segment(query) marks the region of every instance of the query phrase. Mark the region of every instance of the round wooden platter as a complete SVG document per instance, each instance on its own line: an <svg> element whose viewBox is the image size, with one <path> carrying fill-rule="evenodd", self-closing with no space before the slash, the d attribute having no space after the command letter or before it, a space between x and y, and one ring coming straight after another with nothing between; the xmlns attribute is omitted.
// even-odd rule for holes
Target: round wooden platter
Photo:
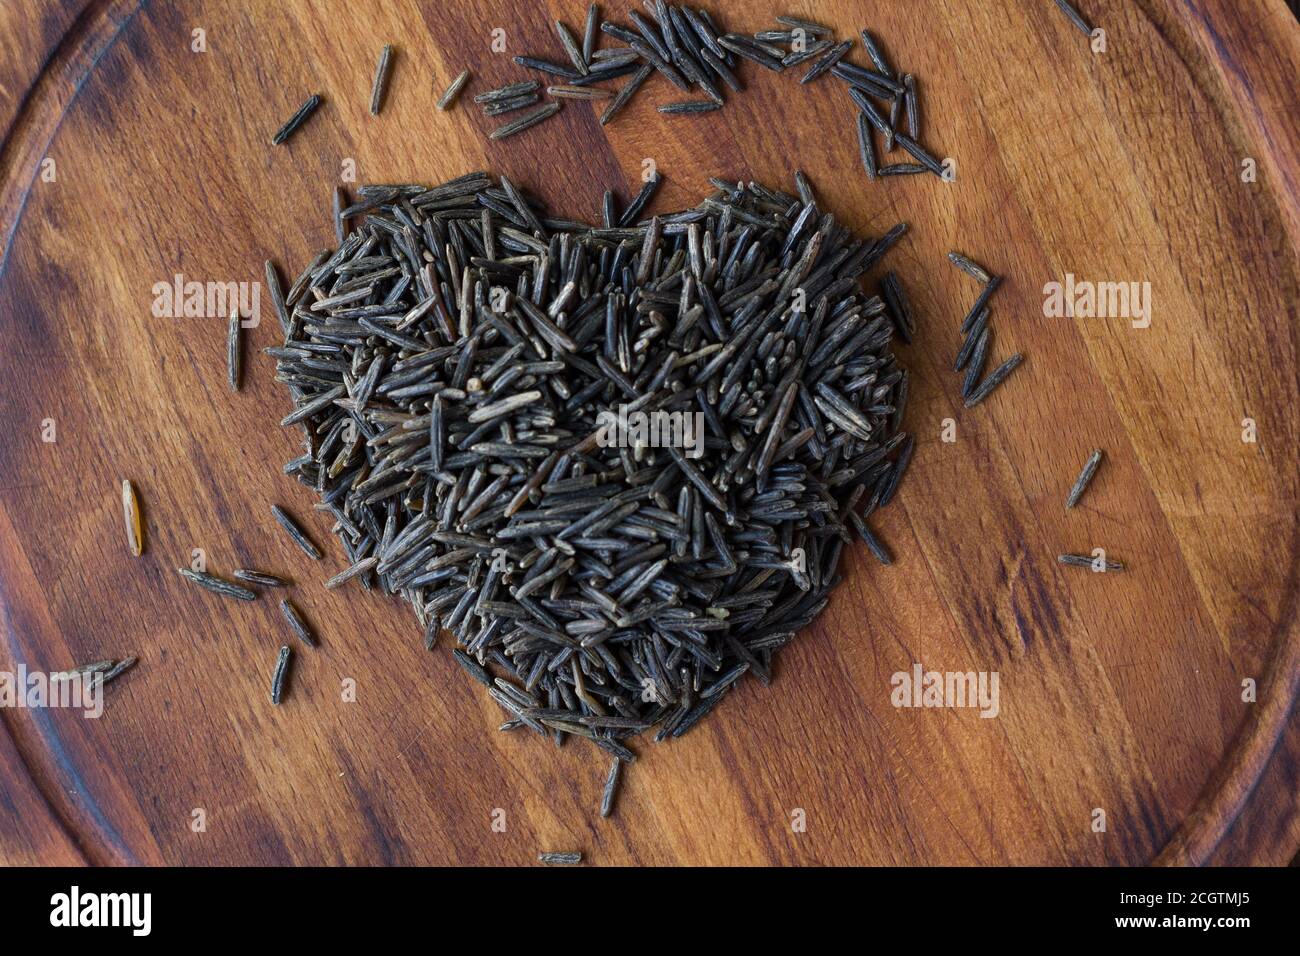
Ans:
<svg viewBox="0 0 1300 956"><path fill-rule="evenodd" d="M866 25L921 83L925 143L957 164L955 183L927 176L868 183L856 161L852 107L838 81L741 68L747 89L709 116L665 117L654 106L681 97L657 77L604 129L592 104L569 102L555 120L499 144L469 94L528 76L511 54L562 58L553 19L580 29L586 5L478 3L166 3L14 1L0 10L0 395L7 432L0 444L0 663L45 672L134 653L141 663L109 689L100 720L66 710L0 710L0 863L531 863L539 850L581 849L592 864L997 864L1286 863L1300 846L1300 731L1292 718L1300 658L1297 616L1299 118L1292 85L1300 64L1300 29L1282 2L1079 0L1107 37L1097 53L1048 0L878 3L817 3L815 16L849 37ZM608 757L595 749L496 730L503 713L453 664L446 641L428 654L408 608L395 599L319 584L343 564L335 541L320 565L296 553L269 516L279 502L328 538L310 492L279 473L299 447L268 357L275 320L250 330L243 390L225 386L225 319L155 318L156 282L258 281L268 256L292 274L332 238L330 192L351 159L362 182L440 181L477 168L507 174L563 214L594 219L606 187L628 201L649 159L667 176L654 210L698 203L711 175L790 186L794 166L809 174L823 207L869 235L906 220L912 229L888 258L913 298L921 331L900 353L915 377L906 425L918 438L912 470L877 528L898 558L886 569L856 547L826 613L780 656L772 688L746 683L704 724L672 745L641 744L612 819L596 815ZM323 643L299 654L286 702L270 706L269 673L286 632L272 594L250 604L220 599L180 579L196 548L219 574L246 565L286 572ZM1006 277L994 303L995 359L1023 351L1026 365L983 406L964 410L951 363L976 285L944 259L956 247ZM891 676L919 664L927 671L998 672L999 711L893 707ZM1150 283L1150 321L1045 316L1046 284L1076 281ZM132 479L145 505L147 552L127 554L118 487ZM390 94L379 118L366 112L375 58L386 42L398 49ZM727 28L752 33L790 9L765 0L719 13ZM1097 547L1129 568L1098 575L1056 564L1057 553ZM326 103L285 148L268 138L310 91ZM1067 514L1062 499L1092 448L1107 458L1081 506ZM437 92L466 65L475 80L452 112L434 110Z"/></svg>

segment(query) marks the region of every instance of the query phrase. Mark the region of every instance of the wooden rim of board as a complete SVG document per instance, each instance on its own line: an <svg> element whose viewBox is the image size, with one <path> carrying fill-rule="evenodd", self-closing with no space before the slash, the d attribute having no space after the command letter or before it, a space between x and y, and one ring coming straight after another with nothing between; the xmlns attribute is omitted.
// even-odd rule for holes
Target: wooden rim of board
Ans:
<svg viewBox="0 0 1300 956"><path fill-rule="evenodd" d="M1261 690L1260 702L1242 724L1229 748L1229 757L1209 780L1193 809L1154 862L1165 865L1203 865L1235 825L1252 793L1259 788L1271 769L1273 758L1292 722L1300 680L1300 620L1296 619L1294 588L1288 595L1273 643L1267 670L1267 683ZM1246 119L1248 139L1262 148L1288 188L1283 194L1282 214L1294 249L1300 241L1300 166L1294 150L1283 145L1297 142L1296 116L1263 110L1248 77L1273 57L1294 63L1300 53L1295 21L1282 3L1275 3L1269 15L1228 33L1220 25L1234 22L1228 17L1210 17L1214 3L1197 10L1196 35L1203 49L1220 49L1226 54L1212 62L1227 95ZM1277 30L1268 30L1266 23L1276 17ZM1288 852L1293 855L1298 848L1293 840ZM1295 569L1289 569L1293 589Z"/></svg>
<svg viewBox="0 0 1300 956"><path fill-rule="evenodd" d="M1283 789L1287 771L1273 760L1291 725L1300 678L1300 621L1295 620L1295 592L1290 593L1282 609L1282 621L1272 639L1268 666L1259 686L1259 703L1240 724L1223 760L1204 787L1198 801L1153 862L1170 865L1199 865L1207 862L1237 822L1252 795L1265 785ZM41 160L85 79L128 28L144 0L89 0L62 37L26 93L0 147L0 223L9 224L1 241L0 276L8 269L9 253ZM1223 11L1213 0L1197 8L1188 7L1200 47L1219 51L1204 72L1214 72L1221 86L1220 95L1237 107L1248 138L1285 183L1281 213L1294 247L1300 247L1300 157L1286 147L1297 142L1297 117L1262 108L1247 77L1253 75L1251 67L1275 57L1300 63L1300 38L1293 28L1260 33L1262 18L1235 30L1223 28L1231 17L1210 17L1206 10ZM53 812L76 846L82 844L67 820ZM1287 14L1280 0L1272 0L1274 16Z"/></svg>

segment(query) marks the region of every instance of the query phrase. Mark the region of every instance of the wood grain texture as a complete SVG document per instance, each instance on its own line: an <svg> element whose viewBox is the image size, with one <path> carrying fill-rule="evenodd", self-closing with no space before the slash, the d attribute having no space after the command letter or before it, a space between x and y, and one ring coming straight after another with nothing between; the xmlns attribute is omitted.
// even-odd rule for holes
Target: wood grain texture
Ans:
<svg viewBox="0 0 1300 956"><path fill-rule="evenodd" d="M1300 64L1300 29L1281 0L1242 5L1225 0L1080 0L1109 41L1097 56L1048 0L993 5L951 0L872 4L870 28L921 82L927 143L959 164L956 184L923 177L869 184L855 165L850 103L830 77L811 85L746 67L746 92L706 117L662 117L653 106L679 96L656 77L608 128L595 122L602 104L568 103L554 121L499 144L468 96L526 75L509 54L562 58L553 19L580 27L586 4L390 3L361 15L339 1L242 4L14 1L0 10L0 411L0 668L53 670L100 657L140 654L141 664L112 688L100 721L65 711L0 710L0 863L531 863L539 849L581 849L595 863L1284 864L1300 847L1297 586L1300 389L1300 162L1293 82ZM439 181L477 168L510 175L563 214L595 218L604 188L631 197L648 157L667 175L656 210L695 204L714 174L786 185L796 156L828 210L868 234L907 220L913 229L889 259L913 297L922 332L901 354L915 376L907 424L919 441L908 480L878 526L898 558L887 570L855 551L827 612L780 657L772 689L745 684L705 724L673 745L643 745L610 821L597 816L606 755L494 731L501 714L441 648L428 655L400 601L319 586L342 562L336 547L315 565L287 543L268 510L282 503L327 538L308 491L278 473L298 451L270 359L249 349L241 393L225 390L224 319L154 319L152 286L179 273L200 281L256 281L268 256L292 273L332 239L330 191L350 157L363 181ZM271 666L286 633L274 600L232 603L189 586L174 573L198 547L218 574L249 565L288 573L323 647L298 654L291 693L278 709L267 701ZM943 261L957 247L1007 276L995 303L996 355L1025 352L1027 365L986 405L965 411L950 364L974 283ZM891 707L890 676L918 661L931 670L999 671L1001 715ZM1043 286L1068 272L1086 280L1151 282L1153 324L1043 317ZM118 492L123 477L138 487L147 521L145 556L126 554ZM1056 553L1103 545L1131 569L1104 577L1057 566ZM392 87L380 117L367 115L373 62L386 41L397 47ZM285 149L267 140L309 91L326 103ZM764 0L720 11L727 28L755 31L788 7ZM1092 447L1108 457L1081 506L1067 514L1061 502ZM864 25L858 3L818 2L815 15L848 36ZM476 74L460 105L444 115L432 102L464 66ZM263 348L276 338L268 306L250 344ZM493 27L506 30L507 55L488 51ZM193 28L206 30L208 52L190 52ZM1258 422L1259 442L1240 440L1245 417ZM1242 703L1245 678L1258 681L1258 703ZM57 181L40 180L44 157L57 160ZM41 421L53 418L59 440L41 442ZM1107 832L1092 832L1093 808L1106 810ZM950 417L958 440L939 440Z"/></svg>

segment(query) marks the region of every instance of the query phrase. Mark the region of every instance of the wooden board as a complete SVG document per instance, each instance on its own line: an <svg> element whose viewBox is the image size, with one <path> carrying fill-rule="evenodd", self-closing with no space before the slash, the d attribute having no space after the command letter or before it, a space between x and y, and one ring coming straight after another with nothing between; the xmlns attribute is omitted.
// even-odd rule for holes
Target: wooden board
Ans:
<svg viewBox="0 0 1300 956"><path fill-rule="evenodd" d="M1001 5L939 0L872 4L870 28L921 82L926 142L958 165L954 184L927 177L868 183L856 165L850 102L830 77L811 84L745 67L746 92L709 117L666 118L653 107L677 96L658 78L606 129L588 104L569 103L555 121L497 145L469 99L445 115L432 108L438 90L465 65L476 73L471 93L525 76L509 55L563 56L550 21L580 26L585 6L399 2L366 9L338 2L140 4L137 0L13 1L0 10L0 400L7 432L0 444L0 666L44 671L135 652L142 663L110 691L101 720L57 710L0 710L0 863L530 863L539 849L581 849L594 864L988 864L1287 863L1300 845L1297 591L1300 167L1293 82L1300 64L1300 29L1282 2L1080 0L1108 37L1097 55L1048 0ZM223 319L155 319L152 287L178 274L200 281L256 281L268 256L294 271L330 240L329 191L351 158L362 181L438 181L478 168L508 174L565 214L595 217L604 188L629 198L648 158L668 177L656 210L697 203L711 174L789 185L794 164L807 171L828 211L874 235L905 219L913 229L889 260L913 295L923 331L903 356L916 377L907 425L919 438L912 472L878 528L898 556L890 569L855 551L827 613L780 657L774 687L742 686L708 723L673 745L643 745L611 821L595 814L607 762L597 751L495 732L502 715L441 649L426 654L408 610L394 599L325 590L318 583L341 565L337 548L317 567L287 546L268 509L281 502L327 537L307 491L278 473L297 448L270 359L250 349L244 391L225 388ZM284 629L273 600L237 605L190 587L174 573L202 548L214 570L266 565L297 578L296 597L323 632L323 647L300 655L290 699L270 707L268 677ZM974 284L943 259L958 247L1007 277L994 305L998 355L1023 350L1028 363L993 400L965 411L950 363ZM1001 713L892 707L890 677L919 663L931 671L998 671ZM1046 318L1043 286L1065 277L1151 284L1152 320ZM147 517L147 554L126 555L117 486L125 476L138 485ZM380 118L366 114L374 59L385 41L399 48L390 97ZM1130 564L1128 573L1099 575L1057 566L1056 553L1098 546ZM328 102L286 149L268 147L269 135L311 90ZM1083 505L1067 515L1061 501L1093 447L1108 457ZM722 16L729 29L761 30L783 7L761 0ZM818 2L816 16L849 36L863 25L860 4ZM250 334L257 349L274 341L270 320ZM490 52L492 28L505 30L506 53ZM205 30L206 52L192 52L192 30Z"/></svg>

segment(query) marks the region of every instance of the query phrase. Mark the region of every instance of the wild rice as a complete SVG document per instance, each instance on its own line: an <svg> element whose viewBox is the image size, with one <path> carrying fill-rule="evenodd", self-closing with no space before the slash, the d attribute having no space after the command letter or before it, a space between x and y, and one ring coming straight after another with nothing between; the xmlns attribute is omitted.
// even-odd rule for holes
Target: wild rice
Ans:
<svg viewBox="0 0 1300 956"><path fill-rule="evenodd" d="M598 4L592 2L588 8L583 35L581 50L583 60L589 64L593 61L595 50L599 35L600 8Z"/></svg>
<svg viewBox="0 0 1300 956"><path fill-rule="evenodd" d="M307 623L301 612L292 601L285 599L280 601L279 607L283 615L298 638L308 647L316 647L317 643L313 632Z"/></svg>
<svg viewBox="0 0 1300 956"><path fill-rule="evenodd" d="M579 852L546 852L539 854L538 858L541 863L549 865L576 865L582 862L582 854Z"/></svg>
<svg viewBox="0 0 1300 956"><path fill-rule="evenodd" d="M1086 36L1091 38L1093 31L1092 26L1088 23L1077 9L1067 0L1055 0L1056 4L1061 10L1080 31Z"/></svg>
<svg viewBox="0 0 1300 956"><path fill-rule="evenodd" d="M602 114L599 121L602 126L607 124L630 100L654 71L653 66L647 65L641 67L615 95L613 100Z"/></svg>
<svg viewBox="0 0 1300 956"><path fill-rule="evenodd" d="M1121 562L1114 562L1089 555L1069 553L1058 555L1058 562L1064 565L1089 569L1095 572L1116 571L1125 570L1125 565Z"/></svg>
<svg viewBox="0 0 1300 956"><path fill-rule="evenodd" d="M608 98L613 95L612 91L597 88L566 85L553 85L546 88L548 95L566 98L589 100Z"/></svg>
<svg viewBox="0 0 1300 956"><path fill-rule="evenodd" d="M1092 452L1071 489L1067 498L1065 506L1067 510L1076 506L1083 495L1096 472L1103 458L1103 452L1100 448Z"/></svg>
<svg viewBox="0 0 1300 956"><path fill-rule="evenodd" d="M436 102L436 108L440 111L447 111L456 101L471 77L471 70L465 69L453 79Z"/></svg>
<svg viewBox="0 0 1300 956"><path fill-rule="evenodd" d="M239 310L237 305L232 311L228 321L227 332L227 348L228 384L231 391L239 391L241 372L241 327Z"/></svg>
<svg viewBox="0 0 1300 956"><path fill-rule="evenodd" d="M385 99L392 67L393 49L392 44L386 44L383 48L376 66L372 88L369 111L372 116L378 115Z"/></svg>
<svg viewBox="0 0 1300 956"><path fill-rule="evenodd" d="M858 283L906 232L902 224L875 239L858 239L817 208L810 182L796 175L797 196L756 184L723 184L697 208L642 219L659 179L648 181L621 215L611 191L598 228L550 216L512 182L475 173L436 187L362 187L342 253L328 254L312 273L284 346L273 353L296 408L284 420L302 429L307 449L288 471L319 494L345 552L346 570L333 578L402 595L413 605L428 648L447 630L455 659L505 711L505 727L586 740L625 763L635 759L627 738L652 727L662 739L684 735L747 675L768 682L775 653L819 614L835 585L851 512L886 506L902 483L915 443L901 432L908 377L891 351L894 336L915 326L898 277L886 278L884 296L863 291ZM700 416L701 456L691 457L673 443L602 443L599 412L621 403L637 411Z"/></svg>
<svg viewBox="0 0 1300 956"><path fill-rule="evenodd" d="M280 145L287 141L289 137L301 127L321 103L321 97L316 94L311 94L292 116L281 126L273 136L271 141L272 145Z"/></svg>
<svg viewBox="0 0 1300 956"><path fill-rule="evenodd" d="M566 53L580 75L585 75L590 71L578 42L569 29L563 22L556 20L555 25L556 29Z"/></svg>
<svg viewBox="0 0 1300 956"><path fill-rule="evenodd" d="M800 80L800 84L808 84L830 70L846 55L853 45L852 39L842 42L830 48L818 61Z"/></svg>
<svg viewBox="0 0 1300 956"><path fill-rule="evenodd" d="M1017 352L991 373L979 385L965 400L965 407L970 408L979 404L991 394L1023 361L1023 356Z"/></svg>
<svg viewBox="0 0 1300 956"><path fill-rule="evenodd" d="M232 576L239 580L265 587L287 587L291 582L281 577L265 572L249 569L238 569L233 572Z"/></svg>
<svg viewBox="0 0 1300 956"><path fill-rule="evenodd" d="M292 652L288 645L283 645L279 651L273 671L271 689L271 701L273 705L279 705L282 700L288 675Z"/></svg>
<svg viewBox="0 0 1300 956"><path fill-rule="evenodd" d="M208 573L185 568L177 568L178 572L183 576L194 583L214 593L224 596L246 601L256 600L256 593L246 588L239 586Z"/></svg>
<svg viewBox="0 0 1300 956"><path fill-rule="evenodd" d="M991 281L991 277L987 270L969 258L957 252L948 252L948 258L953 264L979 282L987 284Z"/></svg>
<svg viewBox="0 0 1300 956"><path fill-rule="evenodd" d="M293 517L286 511L278 506L272 506L272 512L277 521L306 555L315 560L321 560L321 552Z"/></svg>
<svg viewBox="0 0 1300 956"><path fill-rule="evenodd" d="M603 792L600 808L600 816L607 819L612 813L621 777L622 760L615 756L612 761Z"/></svg>
<svg viewBox="0 0 1300 956"><path fill-rule="evenodd" d="M121 491L128 548L132 555L138 557L142 555L144 550L143 526L137 494L132 483L125 478L122 482Z"/></svg>
<svg viewBox="0 0 1300 956"><path fill-rule="evenodd" d="M701 101L684 101L665 104L658 106L658 112L666 114L690 114L714 111L720 108L720 103L709 100Z"/></svg>
<svg viewBox="0 0 1300 956"><path fill-rule="evenodd" d="M524 131L556 114L561 108L561 102L552 102L541 106L523 116L494 130L490 135L491 140L500 140Z"/></svg>

